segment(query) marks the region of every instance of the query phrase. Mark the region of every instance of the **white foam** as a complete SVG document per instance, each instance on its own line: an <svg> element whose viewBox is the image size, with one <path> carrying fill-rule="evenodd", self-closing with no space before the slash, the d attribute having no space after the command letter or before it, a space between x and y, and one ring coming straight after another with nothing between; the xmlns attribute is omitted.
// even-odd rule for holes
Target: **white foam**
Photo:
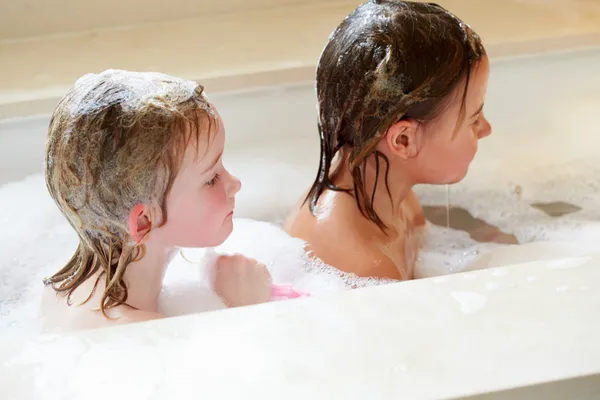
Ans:
<svg viewBox="0 0 600 400"><path fill-rule="evenodd" d="M475 218L481 219L516 237L521 245L517 246L492 243L478 243L465 232L429 225L427 231L428 239L420 255L416 272L421 277L520 263L558 258L579 258L597 252L600 235L600 186L597 178L600 174L600 159L596 156L576 158L565 158L562 154L563 162L555 161L560 158L557 150L548 149L551 155L543 154L538 158L531 157L528 164L524 162L519 168L506 168L492 172L490 166L496 164L482 160L479 154L466 179L450 189L451 205L468 210ZM565 201L579 206L581 210L559 217L552 217L529 205L535 202L548 202ZM417 192L423 204L440 206L446 203L446 187L417 187ZM533 168L554 157L554 163ZM516 185L520 188L519 194L514 194ZM481 143L483 148L488 144Z"/></svg>
<svg viewBox="0 0 600 400"><path fill-rule="evenodd" d="M416 277L437 276L470 270L558 257L576 259L596 251L600 230L600 185L596 182L600 171L600 158L592 157L547 165L517 179L516 173L502 172L490 183L488 164L481 164L461 183L450 188L451 204L467 209L472 215L516 236L525 246L509 246L491 243L482 244L475 241L466 233L428 224L424 243L415 272ZM0 229L0 327L22 326L35 320L42 278L52 273L69 258L76 245L76 235L48 196L42 177L38 174L21 181L0 187L0 224L11 229ZM239 252L265 263L273 275L276 283L289 284L316 295L355 287L386 283L375 279L361 279L345 274L320 262L311 262L304 250L304 243L287 235L275 224L238 218L232 235L217 251L225 253ZM314 165L303 164L302 157L279 160L276 165L288 166L278 173L273 164L248 162L248 149L228 155L235 160L231 170L245 168L244 187L239 209L243 216L278 222L295 201L312 176ZM223 308L223 304L206 286L206 270L177 256L168 270L161 299L161 309L167 316ZM568 201L581 207L580 211L558 218L553 218L530 206L531 201ZM424 204L444 205L446 200L445 187L418 187L418 194ZM185 250L188 259L203 263L203 250ZM272 149L264 148L264 154L272 154L281 155ZM514 192L515 184L522 188L518 197ZM500 280L504 270L498 270L493 272ZM501 288L499 284L485 288L492 291ZM302 149L294 149L299 155Z"/></svg>
<svg viewBox="0 0 600 400"><path fill-rule="evenodd" d="M39 174L17 183L11 183L0 188L0 219L3 225L12 228L0 230L0 328L31 329L39 323L38 308L43 288L42 279L57 271L71 255L77 244L76 234L60 213L47 193L43 179ZM359 278L351 274L344 273L308 256L304 250L304 242L289 236L277 225L241 218L235 218L233 233L224 244L215 249L219 253L229 254L240 253L266 264L272 275L275 283L292 285L299 290L308 292L313 295L384 283L388 281L369 278ZM160 311L169 316L221 309L225 307L221 301L210 289L209 255L205 249L183 249L183 256L177 255L167 271L160 299Z"/></svg>
<svg viewBox="0 0 600 400"><path fill-rule="evenodd" d="M351 274L344 273L309 256L304 250L305 242L299 239L291 237L275 224L236 217L234 221L234 231L227 241L214 250L220 254L232 254L239 253L265 264L271 273L275 284L292 285L295 289L316 295L354 288L387 283L391 281L369 278L361 278ZM168 316L225 308L219 299L209 290L211 255L206 249L182 249L182 255L177 256L170 265L165 278L163 292L161 299L161 311Z"/></svg>
<svg viewBox="0 0 600 400"><path fill-rule="evenodd" d="M68 260L77 244L76 235L47 194L43 178L38 174L17 183L13 183L0 187L0 225L4 228L0 229L0 328L11 327L30 326L36 324L39 299L43 287L42 279L55 271L57 267Z"/></svg>

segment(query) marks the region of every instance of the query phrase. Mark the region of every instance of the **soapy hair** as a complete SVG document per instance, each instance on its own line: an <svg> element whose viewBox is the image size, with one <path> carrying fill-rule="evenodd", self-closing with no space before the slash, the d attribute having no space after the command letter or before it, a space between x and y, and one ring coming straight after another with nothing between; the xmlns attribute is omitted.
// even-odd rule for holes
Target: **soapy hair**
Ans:
<svg viewBox="0 0 600 400"><path fill-rule="evenodd" d="M61 100L52 115L47 138L45 161L45 178L49 193L79 236L79 244L74 254L62 269L44 281L58 292L65 292L70 306L70 296L77 287L100 271L93 288L86 301L90 299L97 287L101 275L106 279L100 308L106 317L106 309L126 303L128 290L122 277L128 265L144 256L144 246L136 244L129 233L128 222L129 215L134 205L142 203L151 209L154 228L167 222L166 198L180 167L186 148L192 143L197 145L202 135L209 135L215 116L201 86L196 83L162 74L108 70L98 74L89 74L81 77Z"/></svg>
<svg viewBox="0 0 600 400"><path fill-rule="evenodd" d="M355 9L332 33L321 55L317 69L318 127L320 136L321 154L317 176L305 200L313 214L322 193L327 189L347 192L354 196L360 212L385 232L386 227L372 206L377 186L369 194L365 188L364 173L368 158L374 153L376 177L380 176L380 165L385 165L385 182L389 197L388 177L389 159L375 148L393 124L405 118L424 123L435 118L461 82L465 82L459 121L464 115L464 104L472 69L485 53L480 37L458 18L437 4L391 0L372 0ZM343 189L333 184L331 170L332 161L341 149L348 149L347 160L353 179L353 189Z"/></svg>

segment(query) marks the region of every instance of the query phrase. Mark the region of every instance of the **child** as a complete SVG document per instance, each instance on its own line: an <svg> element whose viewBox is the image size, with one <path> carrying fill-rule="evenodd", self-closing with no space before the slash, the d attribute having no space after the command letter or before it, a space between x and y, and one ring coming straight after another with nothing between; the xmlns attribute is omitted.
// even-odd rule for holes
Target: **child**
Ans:
<svg viewBox="0 0 600 400"><path fill-rule="evenodd" d="M478 140L489 135L492 129L482 113L489 71L488 59L480 39L467 25L438 5L394 0L372 0L357 8L335 29L322 53L317 70L317 87L321 157L317 178L305 197L288 218L284 227L290 234L307 241L309 250L325 262L341 270L363 276L411 279L418 250L417 230L425 221L422 209L412 189L416 184L446 184L458 182L464 177L477 149Z"/></svg>
<svg viewBox="0 0 600 400"><path fill-rule="evenodd" d="M158 299L166 267L179 247L210 247L220 245L231 233L235 196L240 188L240 181L228 173L222 163L225 135L223 123L217 111L204 95L202 85L161 74L110 70L82 77L59 103L51 119L46 150L45 173L47 187L52 197L79 236L79 246L67 265L44 282L63 296L56 296L48 289L42 301L47 330L57 327L64 330L96 327L159 318ZM275 293L267 267L240 255L219 257L216 261L214 288L228 306L240 306L267 302Z"/></svg>

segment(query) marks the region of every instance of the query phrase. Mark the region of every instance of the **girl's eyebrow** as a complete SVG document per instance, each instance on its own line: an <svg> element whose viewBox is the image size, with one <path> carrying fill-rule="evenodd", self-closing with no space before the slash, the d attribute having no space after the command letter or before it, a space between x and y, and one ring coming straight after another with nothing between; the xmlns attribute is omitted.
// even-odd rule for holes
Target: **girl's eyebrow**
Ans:
<svg viewBox="0 0 600 400"><path fill-rule="evenodd" d="M484 104L482 103L480 107L478 109L472 116L471 118L475 117L478 114L483 110Z"/></svg>
<svg viewBox="0 0 600 400"><path fill-rule="evenodd" d="M222 150L217 156L215 159L208 168L204 171L203 170L203 174L206 173L214 168L214 166L218 163L222 156L223 152Z"/></svg>

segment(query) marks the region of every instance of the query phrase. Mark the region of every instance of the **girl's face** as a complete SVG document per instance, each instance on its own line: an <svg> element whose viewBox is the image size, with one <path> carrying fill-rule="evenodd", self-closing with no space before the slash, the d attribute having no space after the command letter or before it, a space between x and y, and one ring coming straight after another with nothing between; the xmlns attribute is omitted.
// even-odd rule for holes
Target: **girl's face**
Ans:
<svg viewBox="0 0 600 400"><path fill-rule="evenodd" d="M465 100L464 113L464 118L460 120L460 112L464 89L464 85L459 85L450 103L435 120L423 127L424 132L422 132L423 144L416 158L416 170L419 171L417 179L419 183L438 184L448 184L455 183L463 179L477 151L478 141L491 134L491 126L484 116L483 107L489 74L489 63L487 57L483 57L471 74Z"/></svg>
<svg viewBox="0 0 600 400"><path fill-rule="evenodd" d="M235 205L235 196L241 187L240 181L226 170L222 162L225 139L225 131L221 116L217 113L216 124L212 124L213 130L210 140L206 135L202 136L197 147L191 140L186 151L179 172L174 181L166 200L166 223L162 226L151 230L149 241L160 242L163 247L212 247L223 243L231 233L233 228L232 218Z"/></svg>

